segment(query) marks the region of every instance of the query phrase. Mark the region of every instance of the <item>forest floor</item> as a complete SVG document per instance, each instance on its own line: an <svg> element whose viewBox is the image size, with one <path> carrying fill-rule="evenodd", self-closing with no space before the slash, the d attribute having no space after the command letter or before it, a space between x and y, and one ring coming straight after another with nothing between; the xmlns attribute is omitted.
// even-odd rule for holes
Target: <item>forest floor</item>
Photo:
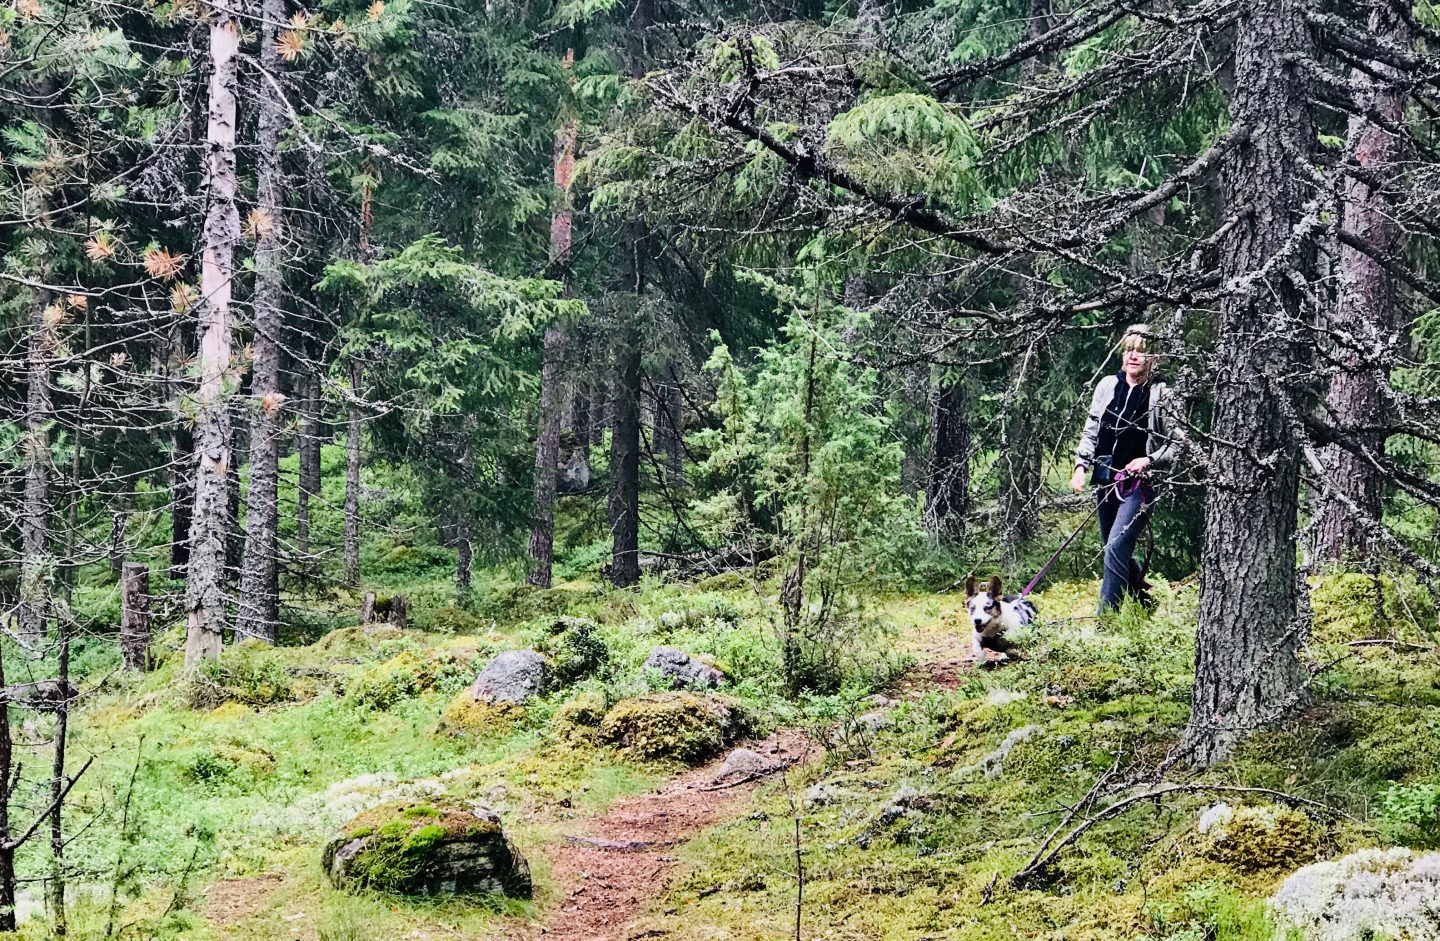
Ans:
<svg viewBox="0 0 1440 941"><path fill-rule="evenodd" d="M1287 728L1262 734L1219 769L1175 773L1189 784L1264 787L1334 809L1305 815L1266 799L1247 800L1262 828L1222 847L1197 832L1198 816L1218 802L1212 794L1179 794L1105 821L1068 846L1044 878L1019 889L1008 884L1059 821L1109 773L1154 768L1174 744L1187 716L1196 596L1192 586L1162 587L1159 611L1094 619L1094 583L1054 583L1038 596L1043 623L1018 639L1024 654L998 670L972 670L956 592L880 599L843 647L853 679L836 692L787 698L779 687L770 598L738 584L652 586L627 594L576 583L546 592L501 586L471 614L441 607L418 629L342 627L285 647L232 647L200 683L181 683L175 656L140 679L102 671L75 722L73 752L97 760L75 791L73 866L121 877L120 936L197 941L397 941L401 939L755 941L793 936L798 904L804 938L858 941L945 939L1280 939L1265 902L1298 866L1366 846L1440 847L1440 667L1432 643L1434 612L1411 587L1387 580L1382 612L1370 576L1341 576L1315 585L1316 635L1306 656L1318 664L1314 706ZM319 849L355 812L388 799L438 796L493 806L534 871L535 899L411 899L333 890L319 867ZM639 666L657 643L708 656L730 677L722 692L754 719L750 746L787 766L784 772L724 787L714 779L732 745L689 767L574 738L568 716L651 693L655 680ZM458 731L445 720L479 669L501 650L547 647L578 623L594 627L609 653L600 672L550 691L515 722ZM74 937L104 937L76 912ZM1415 643L1415 648L1349 643L1390 637Z"/></svg>

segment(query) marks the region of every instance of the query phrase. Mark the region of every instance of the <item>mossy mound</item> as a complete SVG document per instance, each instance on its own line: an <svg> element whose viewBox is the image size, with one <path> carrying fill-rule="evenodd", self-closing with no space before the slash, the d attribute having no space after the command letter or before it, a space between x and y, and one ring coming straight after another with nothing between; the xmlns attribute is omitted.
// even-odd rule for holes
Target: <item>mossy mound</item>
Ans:
<svg viewBox="0 0 1440 941"><path fill-rule="evenodd" d="M527 899L533 891L528 863L506 836L496 815L488 811L473 811L440 803L401 802L385 804L359 815L325 846L321 862L331 883L341 890L387 892L405 895L439 895L500 894Z"/></svg>
<svg viewBox="0 0 1440 941"><path fill-rule="evenodd" d="M378 646L384 641L398 641L407 636L408 631L389 625L367 625L339 628L331 631L311 645L309 650L331 660L362 660L374 658Z"/></svg>
<svg viewBox="0 0 1440 941"><path fill-rule="evenodd" d="M437 734L447 736L484 737L507 734L524 715L524 707L504 701L490 702L476 699L468 689L456 695L444 709L436 730Z"/></svg>
<svg viewBox="0 0 1440 941"><path fill-rule="evenodd" d="M670 759L694 763L709 757L750 730L750 720L739 703L726 697L685 692L668 692L626 699L616 704L606 715L600 726L600 740L618 747L633 756L650 760Z"/></svg>
<svg viewBox="0 0 1440 941"><path fill-rule="evenodd" d="M229 702L236 702L253 706L262 706L294 701L302 697L295 685L294 677L271 648L244 645L227 649L218 659L205 661L195 677L189 681L187 697L191 706L197 709L213 710Z"/></svg>
<svg viewBox="0 0 1440 941"><path fill-rule="evenodd" d="M484 623L478 618L463 609L452 606L446 606L435 610L428 619L429 630L442 633L466 635L481 634L484 630Z"/></svg>
<svg viewBox="0 0 1440 941"><path fill-rule="evenodd" d="M560 741L593 745L606 714L605 701L597 694L586 694L564 703L552 715L549 726L551 734Z"/></svg>
<svg viewBox="0 0 1440 941"><path fill-rule="evenodd" d="M1293 868L1297 863L1314 861L1320 836L1319 830L1307 816L1295 809L1272 806L1246 806L1233 809L1220 803L1202 815L1197 847L1200 856L1242 873Z"/></svg>
<svg viewBox="0 0 1440 941"><path fill-rule="evenodd" d="M550 629L550 634L539 646L539 651L547 656L550 662L550 673L560 685L565 685L595 674L608 663L610 655L609 648L595 623L586 619L566 617L555 620Z"/></svg>
<svg viewBox="0 0 1440 941"><path fill-rule="evenodd" d="M1395 637L1417 632L1422 635L1435 631L1437 613L1429 592L1422 588L1409 576L1399 579L1386 575L1346 572L1311 579L1310 601L1313 613L1312 638L1320 643L1340 643L1372 637Z"/></svg>
<svg viewBox="0 0 1440 941"><path fill-rule="evenodd" d="M359 673L347 683L346 697L364 706L378 710L388 710L402 700L417 696L433 687L437 678L436 663L423 659L405 650L392 658Z"/></svg>

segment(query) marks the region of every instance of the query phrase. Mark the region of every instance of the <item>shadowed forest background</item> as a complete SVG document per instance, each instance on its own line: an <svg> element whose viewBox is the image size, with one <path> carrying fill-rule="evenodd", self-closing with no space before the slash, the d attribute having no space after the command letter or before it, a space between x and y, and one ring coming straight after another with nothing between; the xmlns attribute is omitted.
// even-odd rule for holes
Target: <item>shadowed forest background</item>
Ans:
<svg viewBox="0 0 1440 941"><path fill-rule="evenodd" d="M1440 939L1439 351L1436 302L1440 12L1430 2L1002 0L420 2L12 0L0 21L0 934L99 939L700 938ZM1152 538L1141 542L1158 604L1095 615L1100 547L1086 496L1066 488L1094 384L1120 369L1119 336L1135 322L1152 326L1182 455L1161 478ZM1032 596L1041 615L999 670L974 669L962 585L971 573L1018 590L1081 528Z"/></svg>

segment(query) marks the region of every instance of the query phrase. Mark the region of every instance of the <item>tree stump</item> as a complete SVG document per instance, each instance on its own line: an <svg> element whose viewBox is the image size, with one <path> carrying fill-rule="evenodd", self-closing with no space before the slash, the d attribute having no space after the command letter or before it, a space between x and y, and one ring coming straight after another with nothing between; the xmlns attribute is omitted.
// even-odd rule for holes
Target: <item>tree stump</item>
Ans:
<svg viewBox="0 0 1440 941"><path fill-rule="evenodd" d="M149 569L145 563L128 562L123 564L121 578L122 611L121 620L121 644L124 669L145 672L151 665L149 652L150 634L150 614Z"/></svg>
<svg viewBox="0 0 1440 941"><path fill-rule="evenodd" d="M359 620L362 625L377 623L388 623L397 627L406 627L408 622L407 604L403 593L381 598L373 590L364 593Z"/></svg>

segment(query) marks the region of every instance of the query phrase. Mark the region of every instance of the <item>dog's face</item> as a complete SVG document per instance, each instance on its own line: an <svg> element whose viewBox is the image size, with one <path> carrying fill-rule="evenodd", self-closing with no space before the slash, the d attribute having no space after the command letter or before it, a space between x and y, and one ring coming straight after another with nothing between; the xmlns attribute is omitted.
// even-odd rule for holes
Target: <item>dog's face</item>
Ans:
<svg viewBox="0 0 1440 941"><path fill-rule="evenodd" d="M1001 613L1001 581L998 576L992 577L984 590L978 590L975 576L969 576L966 583L967 600L966 598L967 613L974 630L978 633L984 633L993 629L998 625Z"/></svg>

